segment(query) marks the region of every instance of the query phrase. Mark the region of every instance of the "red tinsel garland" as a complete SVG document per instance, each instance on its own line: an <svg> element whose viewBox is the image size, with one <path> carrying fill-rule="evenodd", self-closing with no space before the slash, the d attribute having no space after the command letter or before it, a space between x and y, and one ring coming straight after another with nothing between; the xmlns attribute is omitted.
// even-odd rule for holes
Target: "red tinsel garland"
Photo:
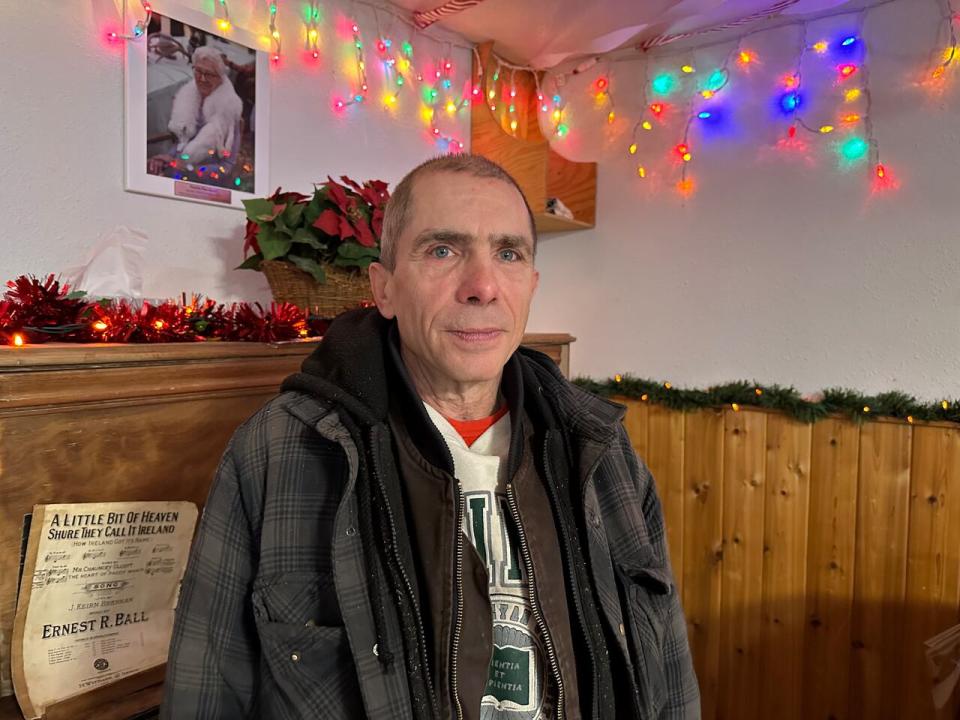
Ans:
<svg viewBox="0 0 960 720"><path fill-rule="evenodd" d="M266 309L259 303L234 303L228 306L198 295L158 303L133 303L125 299L105 299L95 302L84 299L83 293L73 292L50 274L45 280L25 275L7 283L8 289L0 303L0 343L19 345L54 340L64 342L153 343L190 342L218 339L234 341L275 342L321 336L330 322L308 316L297 306L287 303L271 303Z"/></svg>

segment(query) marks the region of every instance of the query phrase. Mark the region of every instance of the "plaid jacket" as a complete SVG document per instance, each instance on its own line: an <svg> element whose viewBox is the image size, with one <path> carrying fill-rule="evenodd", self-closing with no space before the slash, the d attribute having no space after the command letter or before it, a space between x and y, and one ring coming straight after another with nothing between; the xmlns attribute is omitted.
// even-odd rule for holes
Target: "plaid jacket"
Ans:
<svg viewBox="0 0 960 720"><path fill-rule="evenodd" d="M205 508L182 588L171 646L161 717L179 720L191 718L348 718L395 719L411 717L408 685L401 669L385 670L375 655L375 629L357 523L357 449L333 407L312 396L288 391L277 397L238 429L225 452ZM570 385L557 371L538 364L539 391L550 397L564 418L576 447L578 468L570 468L582 485L590 571L598 593L601 616L624 657L635 685L642 718L700 718L699 692L689 652L685 621L671 574L660 505L651 474L633 450L622 424L623 408ZM402 644L398 616L387 608L387 639L394 648Z"/></svg>

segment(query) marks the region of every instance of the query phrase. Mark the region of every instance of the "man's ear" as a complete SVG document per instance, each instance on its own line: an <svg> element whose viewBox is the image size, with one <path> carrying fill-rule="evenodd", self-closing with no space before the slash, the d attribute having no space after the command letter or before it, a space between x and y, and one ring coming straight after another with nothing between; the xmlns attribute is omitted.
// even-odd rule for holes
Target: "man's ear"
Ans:
<svg viewBox="0 0 960 720"><path fill-rule="evenodd" d="M374 262L368 266L368 275L375 303L381 315L386 319L391 319L396 315L392 302L392 274L382 263Z"/></svg>

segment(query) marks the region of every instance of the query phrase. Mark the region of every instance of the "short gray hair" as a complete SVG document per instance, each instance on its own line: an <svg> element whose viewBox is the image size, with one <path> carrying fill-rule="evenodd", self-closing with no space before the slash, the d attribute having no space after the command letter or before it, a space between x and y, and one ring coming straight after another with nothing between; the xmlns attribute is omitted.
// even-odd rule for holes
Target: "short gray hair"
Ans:
<svg viewBox="0 0 960 720"><path fill-rule="evenodd" d="M396 264L396 248L401 234L408 221L413 202L413 192L417 178L434 173L466 173L474 177L498 179L514 187L521 196L529 217L534 256L536 251L537 237L534 217L526 198L514 178L499 165L482 156L465 153L459 153L440 156L426 161L407 173L394 190L385 209L381 237L380 261L388 270L393 271Z"/></svg>
<svg viewBox="0 0 960 720"><path fill-rule="evenodd" d="M224 62L222 54L217 50L208 46L201 46L194 51L191 60L192 64L195 66L197 61L206 59L212 62L218 74L221 78L228 79L227 72L227 68Z"/></svg>

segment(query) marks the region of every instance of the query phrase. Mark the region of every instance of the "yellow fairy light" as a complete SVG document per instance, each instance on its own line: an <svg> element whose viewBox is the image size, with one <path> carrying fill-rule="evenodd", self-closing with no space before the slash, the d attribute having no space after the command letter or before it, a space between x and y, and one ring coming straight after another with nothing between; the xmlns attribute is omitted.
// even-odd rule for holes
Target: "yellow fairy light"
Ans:
<svg viewBox="0 0 960 720"><path fill-rule="evenodd" d="M861 90L858 88L851 88L845 92L844 97L846 102L849 103L853 102L860 98L861 94Z"/></svg>
<svg viewBox="0 0 960 720"><path fill-rule="evenodd" d="M652 130L652 123L649 121L645 120L642 124L643 129L648 131Z"/></svg>
<svg viewBox="0 0 960 720"><path fill-rule="evenodd" d="M909 424L913 424L914 423L914 419L912 415L908 415L906 419Z"/></svg>
<svg viewBox="0 0 960 720"><path fill-rule="evenodd" d="M944 49L942 59L944 63L950 63L960 55L960 47L955 47L951 46Z"/></svg>
<svg viewBox="0 0 960 720"><path fill-rule="evenodd" d="M493 99L494 98L496 94L495 90L491 89L488 93L488 97L489 99Z"/></svg>
<svg viewBox="0 0 960 720"><path fill-rule="evenodd" d="M948 401L944 399L941 403L941 407L945 410L949 409L950 405Z"/></svg>
<svg viewBox="0 0 960 720"><path fill-rule="evenodd" d="M692 154L688 152L682 155L682 159L686 162L690 162L692 158Z"/></svg>
<svg viewBox="0 0 960 720"><path fill-rule="evenodd" d="M735 413L740 411L740 405L737 403L732 403L731 406Z"/></svg>
<svg viewBox="0 0 960 720"><path fill-rule="evenodd" d="M558 121L561 119L561 112L559 109L555 109L552 114L553 120Z"/></svg>
<svg viewBox="0 0 960 720"><path fill-rule="evenodd" d="M622 377L620 374L616 374L614 377L615 382L617 383L621 383L622 381Z"/></svg>
<svg viewBox="0 0 960 720"><path fill-rule="evenodd" d="M299 336L303 338L307 337L309 333L308 329L306 328L301 328L299 331Z"/></svg>
<svg viewBox="0 0 960 720"><path fill-rule="evenodd" d="M756 390L754 391L757 396L759 396L763 395L763 391L760 387L754 389Z"/></svg>
<svg viewBox="0 0 960 720"><path fill-rule="evenodd" d="M869 413L871 411L870 407L865 405L863 408L863 412L865 413Z"/></svg>
<svg viewBox="0 0 960 720"><path fill-rule="evenodd" d="M819 128L819 132L822 134L828 134L834 131L834 126L830 125L825 125Z"/></svg>
<svg viewBox="0 0 960 720"><path fill-rule="evenodd" d="M394 94L387 94L385 101L388 106L394 106L397 102L397 96Z"/></svg>
<svg viewBox="0 0 960 720"><path fill-rule="evenodd" d="M25 342L23 336L19 333L15 333L13 337L13 342L14 346L18 347L22 347Z"/></svg>
<svg viewBox="0 0 960 720"><path fill-rule="evenodd" d="M164 328L165 324L163 320L156 320L154 323L154 327L158 330L162 330Z"/></svg>
<svg viewBox="0 0 960 720"><path fill-rule="evenodd" d="M365 64L362 60L358 62L358 66L360 70L364 70L365 68Z"/></svg>
<svg viewBox="0 0 960 720"><path fill-rule="evenodd" d="M514 120L511 120L510 125L511 131L515 132L518 126L518 123L516 119L512 119Z"/></svg>
<svg viewBox="0 0 960 720"><path fill-rule="evenodd" d="M93 329L99 331L103 331L107 329L107 323L101 320L102 321L97 321L92 324Z"/></svg>
<svg viewBox="0 0 960 720"><path fill-rule="evenodd" d="M687 64L689 65L683 65L681 69L683 73L688 74L695 72L695 68L691 65Z"/></svg>
<svg viewBox="0 0 960 720"><path fill-rule="evenodd" d="M701 93L702 97L706 99L710 99L714 97L715 93L714 91L710 90L703 90Z"/></svg>
<svg viewBox="0 0 960 720"><path fill-rule="evenodd" d="M276 30L276 29L272 31L272 36L273 38L278 40L280 38L280 34L278 30Z"/></svg>
<svg viewBox="0 0 960 720"><path fill-rule="evenodd" d="M669 389L668 390L672 388L672 384L669 382L665 382L664 385L665 389Z"/></svg>
<svg viewBox="0 0 960 720"><path fill-rule="evenodd" d="M452 100L448 100L446 106L446 111L451 115L455 113L457 109L456 104Z"/></svg>
<svg viewBox="0 0 960 720"><path fill-rule="evenodd" d="M645 393L641 395L641 399L643 402L647 402L649 399L649 398L648 394Z"/></svg>
<svg viewBox="0 0 960 720"><path fill-rule="evenodd" d="M932 76L933 79L938 79L942 78L945 73L945 66L939 66L933 71Z"/></svg>
<svg viewBox="0 0 960 720"><path fill-rule="evenodd" d="M633 155L636 154L638 147L636 143L632 143L629 147L629 154Z"/></svg>
<svg viewBox="0 0 960 720"><path fill-rule="evenodd" d="M819 41L813 45L813 49L819 54L824 54L827 50L830 44L826 41Z"/></svg>
<svg viewBox="0 0 960 720"><path fill-rule="evenodd" d="M638 176L641 178L646 178L647 174L646 168L643 166L639 166L637 170Z"/></svg>
<svg viewBox="0 0 960 720"><path fill-rule="evenodd" d="M220 31L226 32L230 29L231 25L230 21L224 18L222 18L217 21L217 26Z"/></svg>
<svg viewBox="0 0 960 720"><path fill-rule="evenodd" d="M421 108L421 118L426 124L431 124L434 118L434 112L433 108L429 106L423 105Z"/></svg>
<svg viewBox="0 0 960 720"><path fill-rule="evenodd" d="M311 28L308 33L308 38L311 42L315 42L318 38L318 32L315 28Z"/></svg>
<svg viewBox="0 0 960 720"><path fill-rule="evenodd" d="M615 112L611 110L608 114L607 119L608 123L613 123L615 119Z"/></svg>
<svg viewBox="0 0 960 720"><path fill-rule="evenodd" d="M849 124L853 124L859 122L861 118L858 114L853 113L845 115L841 118L844 123Z"/></svg>

